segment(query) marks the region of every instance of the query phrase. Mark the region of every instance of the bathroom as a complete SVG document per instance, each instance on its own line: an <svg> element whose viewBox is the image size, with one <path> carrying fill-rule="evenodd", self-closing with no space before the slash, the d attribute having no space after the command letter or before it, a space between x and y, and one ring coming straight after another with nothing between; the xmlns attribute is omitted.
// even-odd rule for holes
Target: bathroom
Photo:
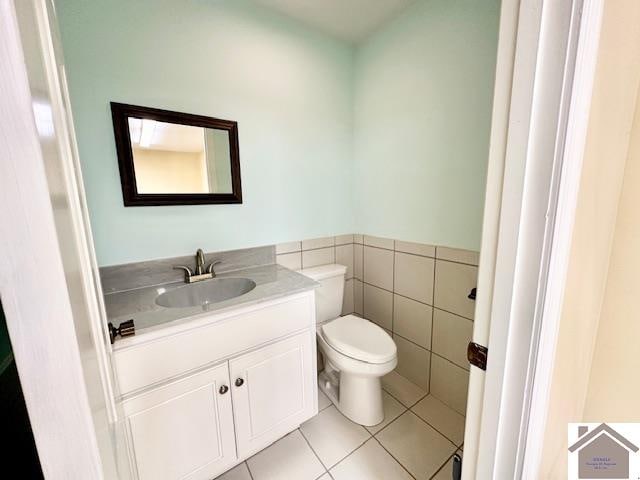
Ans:
<svg viewBox="0 0 640 480"><path fill-rule="evenodd" d="M640 3L632 0L111 0L0 0L0 419L7 441L0 458L11 479L126 480L578 479L614 467L617 478L640 478L640 422L637 341L640 331L637 295L640 171ZM615 442L616 462L602 462L598 447Z"/></svg>
<svg viewBox="0 0 640 480"><path fill-rule="evenodd" d="M55 5L82 178L103 300L113 344L104 347L111 366L117 445L116 461L120 478L261 479L451 479L464 457L464 436L470 366L466 349L472 337L488 160L500 12L499 0L409 0L308 2L304 0L112 0L108 1L56 0ZM168 184L182 177L173 169L144 192L140 159L146 119L225 132L228 183L210 195ZM272 365L273 398L232 400L248 377L234 378L234 362L250 358L255 368L258 349L276 348L274 355L302 355L302 367L290 360ZM344 341L342 353L361 368L381 367L366 386L347 388L336 363L326 360L333 341ZM200 299L208 284L227 278L250 279L232 299ZM203 388L215 386L221 425L197 429L205 421ZM286 418L265 436L240 438L239 429L256 430L269 415ZM329 323L338 316L350 319L333 337L312 321ZM246 315L247 325L206 333L214 325L230 324L229 315ZM290 329L262 324L261 320L299 315ZM196 302L187 306L169 295L177 289L191 289ZM300 382L299 398L288 399L285 381ZM240 427L239 412L254 409L259 417ZM277 409L293 408L291 399L305 404L293 417ZM215 369L224 362L230 364L226 378ZM135 331L121 324L132 318ZM286 311L282 297L293 298Z"/></svg>
<svg viewBox="0 0 640 480"><path fill-rule="evenodd" d="M215 252L275 245L275 262L294 271L334 263L347 266L341 315L357 314L385 329L397 346L397 368L383 378L384 422L365 428L349 422L320 390L317 416L276 444L241 463L228 478L245 478L319 478L327 472L335 478L372 478L370 471L384 471L382 478L451 478L453 455L462 453L469 364L465 356L473 325L474 301L468 298L476 282L488 148L499 9L499 2L412 1L394 10L370 32L333 35L288 15L282 2L152 2L129 2L118 6L66 1L59 5L71 100L103 288L107 292L134 288L118 284L119 265L185 256L201 247L209 260L220 258ZM242 205L123 207L109 108L111 101L230 119L238 122L242 187ZM288 451L299 452L300 458L281 457ZM221 273L228 269L224 261L216 267ZM423 455L406 448L407 441ZM290 471L277 463L292 463Z"/></svg>

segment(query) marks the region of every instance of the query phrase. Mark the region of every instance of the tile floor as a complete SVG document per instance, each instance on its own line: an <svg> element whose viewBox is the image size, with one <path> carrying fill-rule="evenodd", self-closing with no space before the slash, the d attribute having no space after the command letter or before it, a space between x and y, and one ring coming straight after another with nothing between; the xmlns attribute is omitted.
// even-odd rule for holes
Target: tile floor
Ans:
<svg viewBox="0 0 640 480"><path fill-rule="evenodd" d="M465 418L393 371L383 379L385 419L380 425L365 428L352 422L342 415L325 395L319 391L318 396L319 413L291 433L218 478L217 480L423 480L451 480L452 456L457 452L461 456Z"/></svg>

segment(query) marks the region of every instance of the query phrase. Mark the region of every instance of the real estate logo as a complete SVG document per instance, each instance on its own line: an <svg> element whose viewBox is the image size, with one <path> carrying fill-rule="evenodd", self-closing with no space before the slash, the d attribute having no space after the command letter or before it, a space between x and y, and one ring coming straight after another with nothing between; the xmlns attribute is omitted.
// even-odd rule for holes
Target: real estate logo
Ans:
<svg viewBox="0 0 640 480"><path fill-rule="evenodd" d="M640 438L640 424L635 423L587 424L570 423L568 429L569 447L568 452L568 479L619 479L640 480L640 456L639 452Z"/></svg>

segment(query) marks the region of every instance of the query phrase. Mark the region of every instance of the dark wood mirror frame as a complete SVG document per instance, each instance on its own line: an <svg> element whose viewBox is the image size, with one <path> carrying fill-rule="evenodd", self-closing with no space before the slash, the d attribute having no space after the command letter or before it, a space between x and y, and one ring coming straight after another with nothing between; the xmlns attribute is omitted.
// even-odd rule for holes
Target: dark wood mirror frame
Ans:
<svg viewBox="0 0 640 480"><path fill-rule="evenodd" d="M209 117L170 111L153 108L111 102L111 108L123 197L125 206L152 206L175 205L212 204L231 204L242 203L241 180L239 154L238 129L237 122ZM227 131L229 136L231 169L232 193L191 193L169 194L140 194L137 190L133 158L133 153L128 121L129 117L154 120L164 122Z"/></svg>

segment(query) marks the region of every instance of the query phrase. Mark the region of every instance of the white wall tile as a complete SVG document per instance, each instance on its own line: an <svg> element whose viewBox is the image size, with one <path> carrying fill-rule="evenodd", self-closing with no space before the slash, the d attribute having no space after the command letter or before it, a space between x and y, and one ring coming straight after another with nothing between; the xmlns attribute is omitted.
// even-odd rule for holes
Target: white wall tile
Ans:
<svg viewBox="0 0 640 480"><path fill-rule="evenodd" d="M296 241L292 242L281 243L276 245L276 254L282 254L294 252L301 251L301 241Z"/></svg>
<svg viewBox="0 0 640 480"><path fill-rule="evenodd" d="M393 337L397 347L398 364L395 370L400 374L424 390L428 390L429 383L430 363L430 352L395 334Z"/></svg>
<svg viewBox="0 0 640 480"><path fill-rule="evenodd" d="M466 353L468 343L471 341L473 329L473 322L465 318L450 313L435 309L433 320L433 333L432 350L436 353L459 365L467 370L469 369Z"/></svg>
<svg viewBox="0 0 640 480"><path fill-rule="evenodd" d="M353 243L354 239L354 235L352 234L348 234L344 235L339 235L335 237L335 246L340 245L349 244Z"/></svg>
<svg viewBox="0 0 640 480"><path fill-rule="evenodd" d="M363 240L365 245L392 250L394 249L394 240L392 239L378 237L366 235L364 235Z"/></svg>
<svg viewBox="0 0 640 480"><path fill-rule="evenodd" d="M302 268L302 252L296 252L294 253L280 254L276 255L276 262L281 265L292 270L298 270Z"/></svg>
<svg viewBox="0 0 640 480"><path fill-rule="evenodd" d="M390 291L393 289L393 282L394 260L392 251L366 246L364 248L364 281L368 283Z"/></svg>
<svg viewBox="0 0 640 480"><path fill-rule="evenodd" d="M364 316L363 290L364 285L361 281L353 279L353 284L354 306L353 304L354 313L357 313L359 315Z"/></svg>
<svg viewBox="0 0 640 480"><path fill-rule="evenodd" d="M357 244L353 244L354 252L354 277L360 280L363 280L363 263L364 259L363 257L364 253L364 249L363 245Z"/></svg>
<svg viewBox="0 0 640 480"><path fill-rule="evenodd" d="M466 415L467 394L469 378L469 372L434 354L431 359L431 370L430 393L441 401L455 410L462 415Z"/></svg>
<svg viewBox="0 0 640 480"><path fill-rule="evenodd" d="M401 241L395 240L395 250L397 251L414 254L418 255L431 257L435 257L436 249L433 245Z"/></svg>
<svg viewBox="0 0 640 480"><path fill-rule="evenodd" d="M436 260L436 271L434 295L434 306L441 309L463 316L470 319L474 318L475 301L468 298L469 293L477 284L477 267L446 261Z"/></svg>
<svg viewBox="0 0 640 480"><path fill-rule="evenodd" d="M335 263L335 248L333 247L319 249L303 251L302 254L302 262L303 268L308 268L321 265L330 264Z"/></svg>
<svg viewBox="0 0 640 480"><path fill-rule="evenodd" d="M322 238L308 239L302 241L302 250L316 249L325 247L334 246L334 237L320 237Z"/></svg>
<svg viewBox="0 0 640 480"><path fill-rule="evenodd" d="M352 243L344 245L336 246L335 249L335 260L337 264L343 265L347 267L346 277L344 278L350 279L354 277L354 247Z"/></svg>
<svg viewBox="0 0 640 480"><path fill-rule="evenodd" d="M397 252L395 254L395 292L407 297L432 305L433 297L434 260L430 258ZM366 265L365 267L365 276L366 274Z"/></svg>
<svg viewBox="0 0 640 480"><path fill-rule="evenodd" d="M369 320L390 331L392 327L392 293L370 285L364 284L364 317Z"/></svg>
<svg viewBox="0 0 640 480"><path fill-rule="evenodd" d="M342 315L346 315L354 313L354 280L350 279L345 281L345 285L342 311Z"/></svg>
<svg viewBox="0 0 640 480"><path fill-rule="evenodd" d="M469 264L471 265L478 266L479 262L479 252L475 251L465 250L446 247L442 246L438 246L436 253L436 258L440 259Z"/></svg>
<svg viewBox="0 0 640 480"><path fill-rule="evenodd" d="M425 348L430 349L431 345L432 307L399 295L394 295L393 318L393 331L398 334Z"/></svg>

